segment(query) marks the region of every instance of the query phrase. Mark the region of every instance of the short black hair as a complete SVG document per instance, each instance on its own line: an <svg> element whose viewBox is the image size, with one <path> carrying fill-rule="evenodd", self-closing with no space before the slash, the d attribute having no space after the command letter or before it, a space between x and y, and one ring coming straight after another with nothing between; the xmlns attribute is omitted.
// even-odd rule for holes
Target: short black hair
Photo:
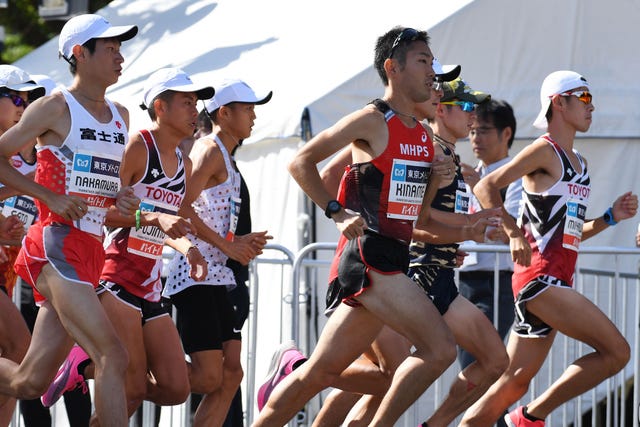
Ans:
<svg viewBox="0 0 640 427"><path fill-rule="evenodd" d="M429 47L429 37L426 31L420 31L400 26L396 26L386 33L378 38L375 46L374 67L386 87L388 84L388 78L384 69L384 61L392 56L397 60L402 68L406 63L406 57L408 50L408 46L415 41L422 41ZM401 34L410 34L404 40Z"/></svg>
<svg viewBox="0 0 640 427"><path fill-rule="evenodd" d="M475 112L477 118L482 121L491 122L500 132L507 127L511 129L511 136L508 142L508 149L512 146L516 131L516 121L513 109L510 104L503 100L490 99L489 100L477 105Z"/></svg>
<svg viewBox="0 0 640 427"><path fill-rule="evenodd" d="M207 135L211 133L213 129L212 121L214 120L214 116L217 116L218 108L211 113L210 113L204 108L198 113L197 124L197 129L196 133L197 133L201 136Z"/></svg>
<svg viewBox="0 0 640 427"><path fill-rule="evenodd" d="M72 55L68 58L61 55L69 64L69 69L72 75L76 76L75 75L77 71L77 62L76 58ZM88 49L91 54L95 53L97 40L96 38L92 38L85 42L82 46Z"/></svg>
<svg viewBox="0 0 640 427"><path fill-rule="evenodd" d="M176 93L175 91L171 90L165 90L159 94L151 101L149 106L146 106L147 111L149 116L152 121L155 121L157 117L157 114L155 110L154 103L156 99L162 100L166 102L170 102Z"/></svg>

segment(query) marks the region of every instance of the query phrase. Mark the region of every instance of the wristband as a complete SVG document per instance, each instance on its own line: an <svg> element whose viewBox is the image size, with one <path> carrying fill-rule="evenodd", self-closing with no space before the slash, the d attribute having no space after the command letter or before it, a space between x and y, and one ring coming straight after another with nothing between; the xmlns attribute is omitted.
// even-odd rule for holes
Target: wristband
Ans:
<svg viewBox="0 0 640 427"><path fill-rule="evenodd" d="M335 200L332 200L328 202L328 203L324 213L327 218L331 219L333 214L337 213L343 208L339 201Z"/></svg>
<svg viewBox="0 0 640 427"><path fill-rule="evenodd" d="M135 225L136 231L140 229L141 227L141 212L139 208L135 213Z"/></svg>
<svg viewBox="0 0 640 427"><path fill-rule="evenodd" d="M603 216L603 220L609 225L611 226L615 226L617 223L614 218L613 216L612 207L609 207L605 212Z"/></svg>

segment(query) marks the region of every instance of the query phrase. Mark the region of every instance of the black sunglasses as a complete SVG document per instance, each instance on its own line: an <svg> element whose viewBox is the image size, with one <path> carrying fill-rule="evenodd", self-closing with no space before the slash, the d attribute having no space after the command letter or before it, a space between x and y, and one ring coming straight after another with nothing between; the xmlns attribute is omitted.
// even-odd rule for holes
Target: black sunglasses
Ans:
<svg viewBox="0 0 640 427"><path fill-rule="evenodd" d="M28 106L29 102L24 100L24 99L17 95L11 93L5 92L1 92L0 94L0 98L5 97L10 98L15 107L21 107L21 106L26 108Z"/></svg>
<svg viewBox="0 0 640 427"><path fill-rule="evenodd" d="M392 58L393 54L400 43L405 42L411 42L417 40L419 35L418 31L412 28L404 28L398 35L392 44L388 58Z"/></svg>

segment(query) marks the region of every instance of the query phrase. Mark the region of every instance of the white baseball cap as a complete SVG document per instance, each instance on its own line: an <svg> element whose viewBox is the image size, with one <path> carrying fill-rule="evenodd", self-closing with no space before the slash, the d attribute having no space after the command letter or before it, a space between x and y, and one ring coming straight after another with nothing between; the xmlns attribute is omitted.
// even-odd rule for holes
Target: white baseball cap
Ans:
<svg viewBox="0 0 640 427"><path fill-rule="evenodd" d="M21 69L12 65L2 64L4 65L0 65L0 88L5 87L12 90L20 92L32 92L30 98L33 99L43 96L45 93L45 88L42 86L34 82L32 78L28 73Z"/></svg>
<svg viewBox="0 0 640 427"><path fill-rule="evenodd" d="M45 95L51 95L52 92L58 88L58 84L50 77L48 75L40 74L31 74L31 78L38 84L45 88Z"/></svg>
<svg viewBox="0 0 640 427"><path fill-rule="evenodd" d="M138 30L137 26L133 25L121 26L112 26L106 19L99 15L93 14L83 14L72 18L64 25L59 37L59 52L64 58L69 59L72 55L72 50L75 45L82 45L91 39L98 38L118 38L121 42L131 39L137 34Z"/></svg>
<svg viewBox="0 0 640 427"><path fill-rule="evenodd" d="M540 95L541 109L533 124L536 128L547 129L548 124L546 118L547 112L551 103L551 99L554 95L558 95L580 87L588 87L587 80L581 75L573 71L562 70L553 72L546 77L543 82L540 91Z"/></svg>
<svg viewBox="0 0 640 427"><path fill-rule="evenodd" d="M435 73L437 78L444 82L449 82L455 80L460 75L461 69L461 65L454 65L450 64L446 65L442 65L435 57L432 63L432 67Z"/></svg>
<svg viewBox="0 0 640 427"><path fill-rule="evenodd" d="M178 68L164 68L156 71L146 80L143 91L143 104L141 105L144 109L148 108L156 97L160 94L168 90L179 92L194 92L198 99L208 99L214 96L215 91L213 87L209 86L194 84L189 76L182 70Z"/></svg>
<svg viewBox="0 0 640 427"><path fill-rule="evenodd" d="M217 89L214 97L206 101L205 102L205 109L210 113L225 105L234 102L250 103L259 105L267 103L272 98L272 90L266 94L256 95L252 88L247 85L244 81L236 79L229 79L224 81L220 85L216 85Z"/></svg>

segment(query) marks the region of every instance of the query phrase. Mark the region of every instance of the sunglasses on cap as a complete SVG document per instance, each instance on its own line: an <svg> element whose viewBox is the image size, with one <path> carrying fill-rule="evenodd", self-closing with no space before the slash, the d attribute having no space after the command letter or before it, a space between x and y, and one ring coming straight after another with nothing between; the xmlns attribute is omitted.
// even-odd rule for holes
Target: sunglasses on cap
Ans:
<svg viewBox="0 0 640 427"><path fill-rule="evenodd" d="M29 102L24 100L24 99L19 96L18 95L6 92L2 92L1 94L0 92L0 98L4 97L9 98L10 98L15 107L22 107L26 108L29 104Z"/></svg>
<svg viewBox="0 0 640 427"><path fill-rule="evenodd" d="M559 95L562 96L574 96L578 98L579 100L585 104L589 104L591 103L593 98L591 93L587 91L579 90L577 91L569 91Z"/></svg>
<svg viewBox="0 0 640 427"><path fill-rule="evenodd" d="M388 58L392 58L395 51L398 46L403 42L411 42L417 40L419 35L418 31L412 28L404 28L398 35L392 44Z"/></svg>
<svg viewBox="0 0 640 427"><path fill-rule="evenodd" d="M468 101L448 101L444 102L441 102L441 104L450 105L457 105L461 107L462 111L467 112L472 112L474 111L476 106L477 105L472 102Z"/></svg>

